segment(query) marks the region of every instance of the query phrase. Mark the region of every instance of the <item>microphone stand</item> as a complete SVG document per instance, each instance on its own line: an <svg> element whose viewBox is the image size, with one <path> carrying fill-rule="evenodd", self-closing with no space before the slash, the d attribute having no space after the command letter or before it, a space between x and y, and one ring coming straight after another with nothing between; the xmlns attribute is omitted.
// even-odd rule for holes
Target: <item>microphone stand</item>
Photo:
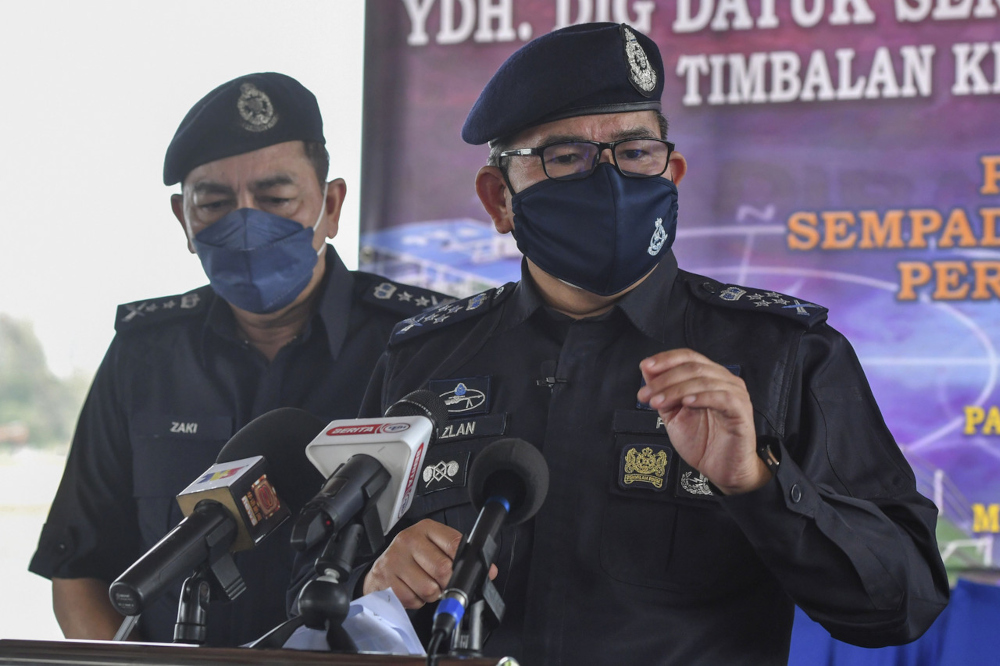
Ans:
<svg viewBox="0 0 1000 666"><path fill-rule="evenodd" d="M186 644L201 645L206 641L207 627L206 621L207 609L211 596L210 592L211 584L204 571L200 569L184 581L179 599L177 617L175 625L173 642Z"/></svg>
<svg viewBox="0 0 1000 666"><path fill-rule="evenodd" d="M359 519L347 525L329 539L315 565L319 577L306 584L298 596L298 606L303 625L313 629L326 629L327 641L332 652L357 653L357 646L341 625L347 616L354 592L344 584L354 567L354 562L363 536L368 538L366 544L372 553L378 552L384 543L384 539L376 505L377 496L369 500Z"/></svg>
<svg viewBox="0 0 1000 666"><path fill-rule="evenodd" d="M173 638L174 643L201 645L205 643L207 627L206 619L208 604L216 600L233 601L247 589L227 545L224 550L221 543L219 548L213 553L208 562L197 568L193 574L184 581L178 603L178 609Z"/></svg>
<svg viewBox="0 0 1000 666"><path fill-rule="evenodd" d="M485 639L501 622L505 612L505 604L492 582L487 578L482 587L482 597L473 603L463 617L462 621L453 634L449 656L460 658L477 658L482 657L482 647Z"/></svg>

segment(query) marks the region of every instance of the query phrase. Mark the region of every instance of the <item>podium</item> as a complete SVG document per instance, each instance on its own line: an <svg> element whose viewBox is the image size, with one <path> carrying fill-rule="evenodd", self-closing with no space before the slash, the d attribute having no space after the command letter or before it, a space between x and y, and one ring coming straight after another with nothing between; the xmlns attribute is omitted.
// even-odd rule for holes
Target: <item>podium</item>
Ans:
<svg viewBox="0 0 1000 666"><path fill-rule="evenodd" d="M297 666L315 664L339 666L425 666L426 657L371 654L355 655L293 650L262 650L238 648L211 648L155 643L110 642L98 641L33 641L0 639L0 665L22 666L57 665L102 666L127 665L196 666L245 664L249 666ZM505 658L456 659L441 655L438 660L439 666L516 666L516 661Z"/></svg>

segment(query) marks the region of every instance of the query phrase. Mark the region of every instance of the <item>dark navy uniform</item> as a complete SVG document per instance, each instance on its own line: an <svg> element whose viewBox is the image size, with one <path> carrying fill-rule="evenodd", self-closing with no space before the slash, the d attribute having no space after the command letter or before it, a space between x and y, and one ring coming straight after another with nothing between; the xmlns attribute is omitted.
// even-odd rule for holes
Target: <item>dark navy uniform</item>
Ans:
<svg viewBox="0 0 1000 666"><path fill-rule="evenodd" d="M326 272L316 312L302 333L270 362L240 336L230 307L207 286L185 294L125 305L118 309L115 337L99 370L82 412L62 480L29 570L45 577L115 579L183 518L174 496L214 462L221 448L236 431L259 415L280 407L302 408L323 419L356 417L366 383L396 321L443 301L443 295L387 281L372 274L348 271L332 248L328 247ZM208 645L238 645L256 638L285 619L285 598L292 558L287 524L252 550L237 554L235 559L248 588L235 602L209 607ZM142 614L142 633L147 640L171 642L177 610L179 583Z"/></svg>
<svg viewBox="0 0 1000 666"><path fill-rule="evenodd" d="M789 296L729 285L679 270L670 253L650 276L604 315L576 321L547 309L524 269L523 279L400 323L374 376L361 412L373 416L411 390L431 387L450 403L450 418L428 455L413 505L399 530L427 516L468 534L476 518L464 486L469 465L484 445L500 437L521 437L541 449L551 471L548 498L532 522L503 532L496 586L507 604L506 618L484 647L488 655L512 655L525 665L577 664L777 665L787 661L794 602L841 639L869 646L911 640L923 632L946 603L948 584L934 541L936 508L916 491L914 476L883 421L848 340L825 323L826 309ZM751 397L758 437L773 437L782 459L775 478L753 493L726 497L676 454L656 411L636 403L641 360L660 351L692 348L744 378ZM417 626L436 606L431 603L415 615Z"/></svg>

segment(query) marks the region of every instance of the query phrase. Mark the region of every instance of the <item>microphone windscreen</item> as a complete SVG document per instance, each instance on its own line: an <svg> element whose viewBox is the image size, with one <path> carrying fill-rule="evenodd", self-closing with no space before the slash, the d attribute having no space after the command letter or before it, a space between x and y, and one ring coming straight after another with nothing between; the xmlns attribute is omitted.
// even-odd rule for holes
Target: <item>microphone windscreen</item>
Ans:
<svg viewBox="0 0 1000 666"><path fill-rule="evenodd" d="M500 495L510 502L510 509L506 524L513 525L527 520L534 516L545 500L549 481L549 470L543 455L538 449L522 439L510 438L495 441L482 449L475 458L469 470L468 484L471 502L478 511L490 496Z"/></svg>
<svg viewBox="0 0 1000 666"><path fill-rule="evenodd" d="M423 416L431 420L435 428L448 419L448 409L443 399L431 390L422 389L411 392L389 407L386 411L385 416L390 417Z"/></svg>
<svg viewBox="0 0 1000 666"><path fill-rule="evenodd" d="M305 456L305 448L328 424L311 413L300 409L286 407L273 410L258 417L243 427L227 442L218 455L216 463L229 462L255 456L263 456L267 463L267 474L272 485L293 514L299 512L326 480Z"/></svg>

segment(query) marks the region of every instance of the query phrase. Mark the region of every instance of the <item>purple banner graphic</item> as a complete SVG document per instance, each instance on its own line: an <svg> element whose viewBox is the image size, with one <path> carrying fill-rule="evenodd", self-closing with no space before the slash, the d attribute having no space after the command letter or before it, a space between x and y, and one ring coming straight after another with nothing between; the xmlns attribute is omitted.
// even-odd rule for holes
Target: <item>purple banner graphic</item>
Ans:
<svg viewBox="0 0 1000 666"><path fill-rule="evenodd" d="M460 296L518 278L520 257L512 238L495 233L472 188L476 172L486 162L488 148L463 144L459 135L466 115L497 66L527 40L568 24L592 21L627 22L652 37L661 48L665 69L664 112L670 123L669 137L688 161L689 171L682 184L676 254L681 267L722 280L786 293L828 306L831 323L854 343L888 424L917 473L921 490L940 506L940 545L951 572L997 572L992 547L1000 526L1000 388L998 382L1000 326L1000 0L407 0L367 4L361 266Z"/></svg>

